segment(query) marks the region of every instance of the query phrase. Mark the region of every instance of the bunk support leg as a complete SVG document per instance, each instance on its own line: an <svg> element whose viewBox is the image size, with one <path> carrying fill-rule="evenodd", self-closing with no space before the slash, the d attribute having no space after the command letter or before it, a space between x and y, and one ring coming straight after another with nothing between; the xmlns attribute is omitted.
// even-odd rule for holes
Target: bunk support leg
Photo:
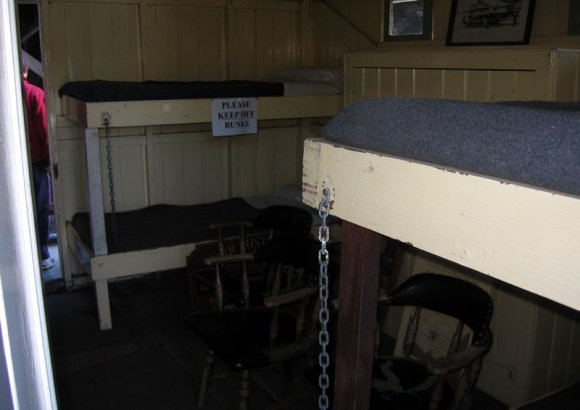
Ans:
<svg viewBox="0 0 580 410"><path fill-rule="evenodd" d="M108 253L105 226L105 219L103 199L103 188L102 184L99 134L97 128L87 128L85 131L85 147L87 167L89 208L93 251L95 255L104 255Z"/></svg>
<svg viewBox="0 0 580 410"><path fill-rule="evenodd" d="M348 222L343 221L339 299L339 311L337 327L337 342L333 408L337 410L366 410L369 406L376 324L380 257L380 235L374 232Z"/></svg>
<svg viewBox="0 0 580 410"><path fill-rule="evenodd" d="M100 153L99 130L96 128L87 128L85 131L85 148L87 168L89 206L93 253L96 256L108 254L108 249L106 237L105 218L105 214L103 200L103 189L101 175L101 162ZM108 283L106 279L93 279L94 281L100 329L103 330L112 328L111 314L109 300Z"/></svg>
<svg viewBox="0 0 580 410"><path fill-rule="evenodd" d="M99 324L101 330L107 330L112 328L112 323L111 316L109 295L108 286L108 282L106 279L94 280L96 297L97 301L97 305Z"/></svg>

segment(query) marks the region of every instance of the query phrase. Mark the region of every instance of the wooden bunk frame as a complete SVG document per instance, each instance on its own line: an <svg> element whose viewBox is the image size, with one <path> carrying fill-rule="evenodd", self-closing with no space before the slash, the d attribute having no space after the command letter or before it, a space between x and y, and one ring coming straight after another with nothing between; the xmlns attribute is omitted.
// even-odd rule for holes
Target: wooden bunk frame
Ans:
<svg viewBox="0 0 580 410"><path fill-rule="evenodd" d="M211 99L158 100L110 102L95 102L89 103L63 95L62 99L64 114L68 119L88 129L97 129L103 127L102 113L110 114L110 127L128 127L160 125L173 125L211 122ZM334 116L342 107L342 95L308 95L302 96L258 97L258 120L288 119L324 117Z"/></svg>
<svg viewBox="0 0 580 410"><path fill-rule="evenodd" d="M580 197L558 193L431 165L316 139L305 141L303 168L303 202L309 206L318 207L324 187L331 189L332 213L343 220L337 344L334 389L334 408L338 410L369 408L379 277L381 235L387 236L532 292L580 311ZM495 101L499 99L578 100L578 50L514 49L484 49L472 49L413 51L396 53L382 52L355 53L345 57L345 105L362 98L393 97L451 98L481 101Z"/></svg>
<svg viewBox="0 0 580 410"><path fill-rule="evenodd" d="M103 115L107 114L110 127L135 127L159 125L173 125L211 122L211 99L163 100L88 103L63 95L62 100L65 117L84 128L89 194L89 208L91 224L92 248L81 239L71 224L67 222L67 233L69 240L69 247L94 282L95 286L100 329L112 329L108 289L108 280L139 274L175 269L186 266L186 257L196 248L196 242L166 247L121 253L109 254L106 240L100 151L99 146L99 129L104 127ZM258 120L263 120L330 117L336 114L342 107L342 95L309 95L304 96L270 97L258 97Z"/></svg>

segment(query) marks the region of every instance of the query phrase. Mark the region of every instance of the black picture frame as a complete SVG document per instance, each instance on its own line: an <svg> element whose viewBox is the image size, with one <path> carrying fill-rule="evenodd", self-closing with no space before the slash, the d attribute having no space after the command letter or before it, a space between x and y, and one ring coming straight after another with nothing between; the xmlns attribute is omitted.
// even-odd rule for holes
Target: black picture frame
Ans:
<svg viewBox="0 0 580 410"><path fill-rule="evenodd" d="M529 44L535 1L531 0L453 0L451 10L447 40L447 46L496 45L506 45Z"/></svg>

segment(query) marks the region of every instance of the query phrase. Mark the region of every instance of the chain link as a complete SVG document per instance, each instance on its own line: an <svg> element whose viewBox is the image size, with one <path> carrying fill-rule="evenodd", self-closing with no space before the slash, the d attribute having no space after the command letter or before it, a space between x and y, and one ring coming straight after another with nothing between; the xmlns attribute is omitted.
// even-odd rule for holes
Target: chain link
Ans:
<svg viewBox="0 0 580 410"><path fill-rule="evenodd" d="M116 209L115 194L113 173L112 156L111 142L110 119L109 115L105 112L102 116L102 122L105 129L106 151L106 155L108 175L109 192L111 212L111 221L112 237L115 241L117 236L116 213Z"/></svg>
<svg viewBox="0 0 580 410"><path fill-rule="evenodd" d="M329 254L326 245L329 240L329 229L327 225L327 218L329 214L331 206L329 198L331 192L326 187L323 191L323 197L319 205L319 215L322 221L319 230L319 234L318 238L321 244L318 256L320 270L319 279L319 289L320 305L319 320L321 325L321 329L319 333L319 343L321 350L319 357L319 363L321 370L319 377L319 386L321 390L319 397L319 409L324 410L329 409L329 399L327 391L330 385L330 380L327 372L330 365L330 357L327 351L327 347L329 343L328 323L330 318L328 306L329 287L328 284L328 274Z"/></svg>

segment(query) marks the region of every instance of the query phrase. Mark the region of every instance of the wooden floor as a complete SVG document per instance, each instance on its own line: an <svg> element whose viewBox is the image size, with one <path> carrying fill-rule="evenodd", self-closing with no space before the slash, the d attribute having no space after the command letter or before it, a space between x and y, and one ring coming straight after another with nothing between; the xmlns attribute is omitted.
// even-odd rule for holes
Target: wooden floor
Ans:
<svg viewBox="0 0 580 410"><path fill-rule="evenodd" d="M113 330L103 331L98 330L93 290L89 288L68 292L51 282L47 287L46 307L57 392L60 409L78 410L105 409L195 409L198 388L206 351L206 347L184 323L183 317L190 308L188 285L185 271L175 271L110 284ZM317 408L317 390L303 376L307 365L306 360L296 360L292 365L290 374L284 365L254 372L252 401L255 409L297 409ZM204 410L216 410L235 408L237 396L237 374L229 374L224 379L212 381ZM215 373L230 373L218 362Z"/></svg>
<svg viewBox="0 0 580 410"><path fill-rule="evenodd" d="M99 331L93 288L65 291L57 267L43 273L45 284L45 302L58 401L60 410L135 409L167 409L176 410L196 408L197 392L206 351L206 347L184 323L183 317L191 309L186 271L165 272L110 284L113 330ZM252 409L259 410L282 409L318 409L318 389L312 379L316 379L317 368L312 372L306 360L301 359L293 362L289 372L287 367L279 366L253 373ZM204 410L235 409L238 390L237 375L230 374L223 378L212 382ZM506 407L478 393L472 410L498 410ZM228 373L222 363L217 364L217 373Z"/></svg>

